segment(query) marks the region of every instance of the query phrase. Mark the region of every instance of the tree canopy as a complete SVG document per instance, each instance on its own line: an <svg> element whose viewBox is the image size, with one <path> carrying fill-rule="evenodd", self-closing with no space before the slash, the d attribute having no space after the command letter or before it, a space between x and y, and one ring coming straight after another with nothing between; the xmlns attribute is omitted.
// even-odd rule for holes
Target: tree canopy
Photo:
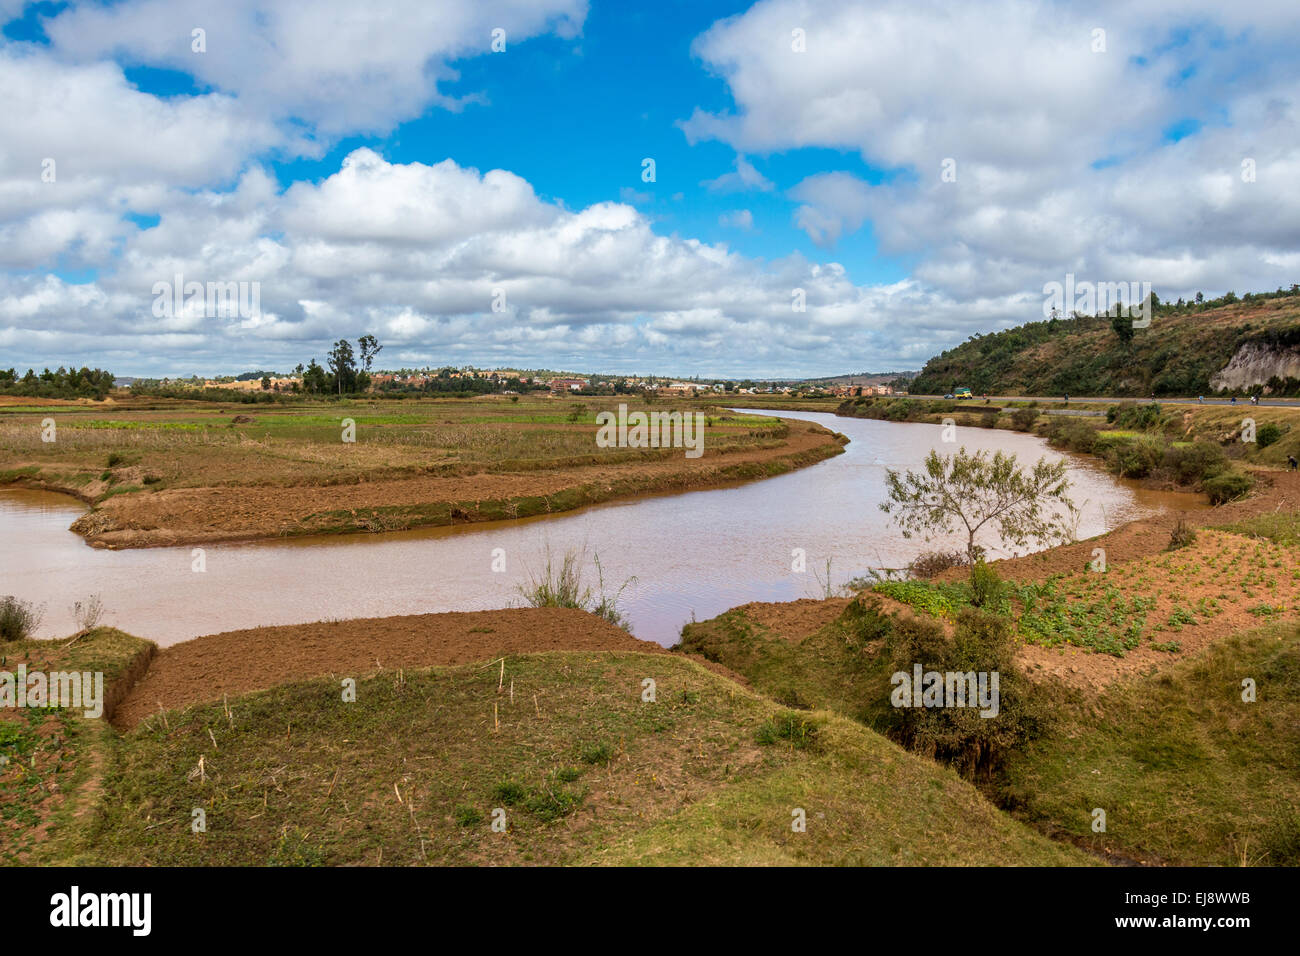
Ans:
<svg viewBox="0 0 1300 956"><path fill-rule="evenodd" d="M987 550L978 540L982 532L996 529L1003 542L1020 548L1072 540L1077 510L1067 493L1070 486L1065 460L1053 463L1041 458L1028 470L1020 466L1015 455L999 451L990 457L986 450L969 453L963 447L948 457L933 450L927 455L921 472L886 470L887 501L880 503L881 510L891 515L906 539L920 533L926 537L961 530L967 535L966 552L973 566Z"/></svg>

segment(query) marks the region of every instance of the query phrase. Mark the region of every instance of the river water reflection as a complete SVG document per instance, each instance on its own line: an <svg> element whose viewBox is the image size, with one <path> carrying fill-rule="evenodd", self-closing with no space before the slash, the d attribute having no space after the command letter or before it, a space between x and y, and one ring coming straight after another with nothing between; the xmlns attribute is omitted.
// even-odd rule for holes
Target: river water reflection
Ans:
<svg viewBox="0 0 1300 956"><path fill-rule="evenodd" d="M557 556L573 546L599 555L609 590L632 578L621 601L637 636L669 645L676 642L682 625L749 601L779 601L820 595L828 559L835 585L875 567L902 567L918 552L936 545L902 538L879 509L886 467L917 467L930 448L942 447L940 425L886 423L810 412L779 412L784 417L818 422L851 438L845 454L787 475L725 488L615 502L557 516L452 528L205 546L206 572L195 573L189 547L119 551L92 550L67 528L84 508L66 496L14 489L0 491L0 592L45 604L42 637L73 632L71 602L98 592L107 606L106 623L165 645L199 635L252 626L371 616L495 608L521 603L518 586L539 569L547 546ZM1125 486L1088 462L1072 461L1073 497L1082 510L1081 538L1191 497L1162 495ZM969 448L1011 451L1024 462L1059 457L1035 436L1001 430L962 428L959 440ZM792 573L792 551L805 550L807 572ZM505 572L493 570L495 548L503 551Z"/></svg>

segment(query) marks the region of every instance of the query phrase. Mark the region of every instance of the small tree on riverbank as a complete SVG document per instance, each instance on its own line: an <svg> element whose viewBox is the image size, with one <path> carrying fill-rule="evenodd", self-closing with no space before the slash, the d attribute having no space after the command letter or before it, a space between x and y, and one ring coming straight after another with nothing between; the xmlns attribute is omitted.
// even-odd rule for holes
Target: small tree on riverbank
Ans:
<svg viewBox="0 0 1300 956"><path fill-rule="evenodd" d="M990 458L986 451L968 453L964 447L949 457L932 450L924 461L922 472L886 470L887 499L879 508L891 516L906 539L921 533L928 541L933 535L965 530L967 556L973 568L986 550L977 540L984 529L996 529L1003 542L1020 548L1071 541L1077 510L1067 493L1070 486L1065 461L1051 463L1042 458L1028 470L1020 466L1015 455L999 451Z"/></svg>

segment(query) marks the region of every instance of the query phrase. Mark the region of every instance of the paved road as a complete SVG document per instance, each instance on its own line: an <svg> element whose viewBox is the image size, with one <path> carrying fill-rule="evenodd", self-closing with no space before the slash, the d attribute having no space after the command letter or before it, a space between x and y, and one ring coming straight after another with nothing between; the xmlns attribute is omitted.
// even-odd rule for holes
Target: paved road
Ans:
<svg viewBox="0 0 1300 956"><path fill-rule="evenodd" d="M1154 400L1159 405L1217 405L1232 406L1230 399L1218 398L1205 398L1203 402L1194 397L1182 398L1161 397ZM1036 401L1040 403L1061 403L1064 396L997 396L990 395L987 399L991 402ZM1146 398L1118 398L1071 396L1070 403L1100 403L1111 404L1134 401L1147 402L1154 399ZM1300 407L1300 398L1281 398L1279 399L1261 399L1257 406ZM1235 407L1252 407L1248 399L1238 398ZM916 395L911 397L941 399L943 395ZM983 395L971 400L972 404L983 404Z"/></svg>

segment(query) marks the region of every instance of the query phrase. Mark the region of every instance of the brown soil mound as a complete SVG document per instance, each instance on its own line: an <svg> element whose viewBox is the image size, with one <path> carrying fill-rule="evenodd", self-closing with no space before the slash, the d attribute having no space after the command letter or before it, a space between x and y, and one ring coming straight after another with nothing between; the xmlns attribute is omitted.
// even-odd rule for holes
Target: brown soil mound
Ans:
<svg viewBox="0 0 1300 956"><path fill-rule="evenodd" d="M755 602L739 606L733 610L741 612L748 620L768 629L788 641L798 642L835 620L852 601L848 598L834 598L827 600L812 598L807 598L783 603L769 603Z"/></svg>
<svg viewBox="0 0 1300 956"><path fill-rule="evenodd" d="M156 655L149 670L118 707L112 723L127 730L152 713L270 688L281 683L329 674L356 677L384 670L489 661L503 656L551 650L599 650L664 652L660 645L639 640L595 615L574 609L520 608L485 611L399 616L248 629L205 636L164 649Z"/></svg>

